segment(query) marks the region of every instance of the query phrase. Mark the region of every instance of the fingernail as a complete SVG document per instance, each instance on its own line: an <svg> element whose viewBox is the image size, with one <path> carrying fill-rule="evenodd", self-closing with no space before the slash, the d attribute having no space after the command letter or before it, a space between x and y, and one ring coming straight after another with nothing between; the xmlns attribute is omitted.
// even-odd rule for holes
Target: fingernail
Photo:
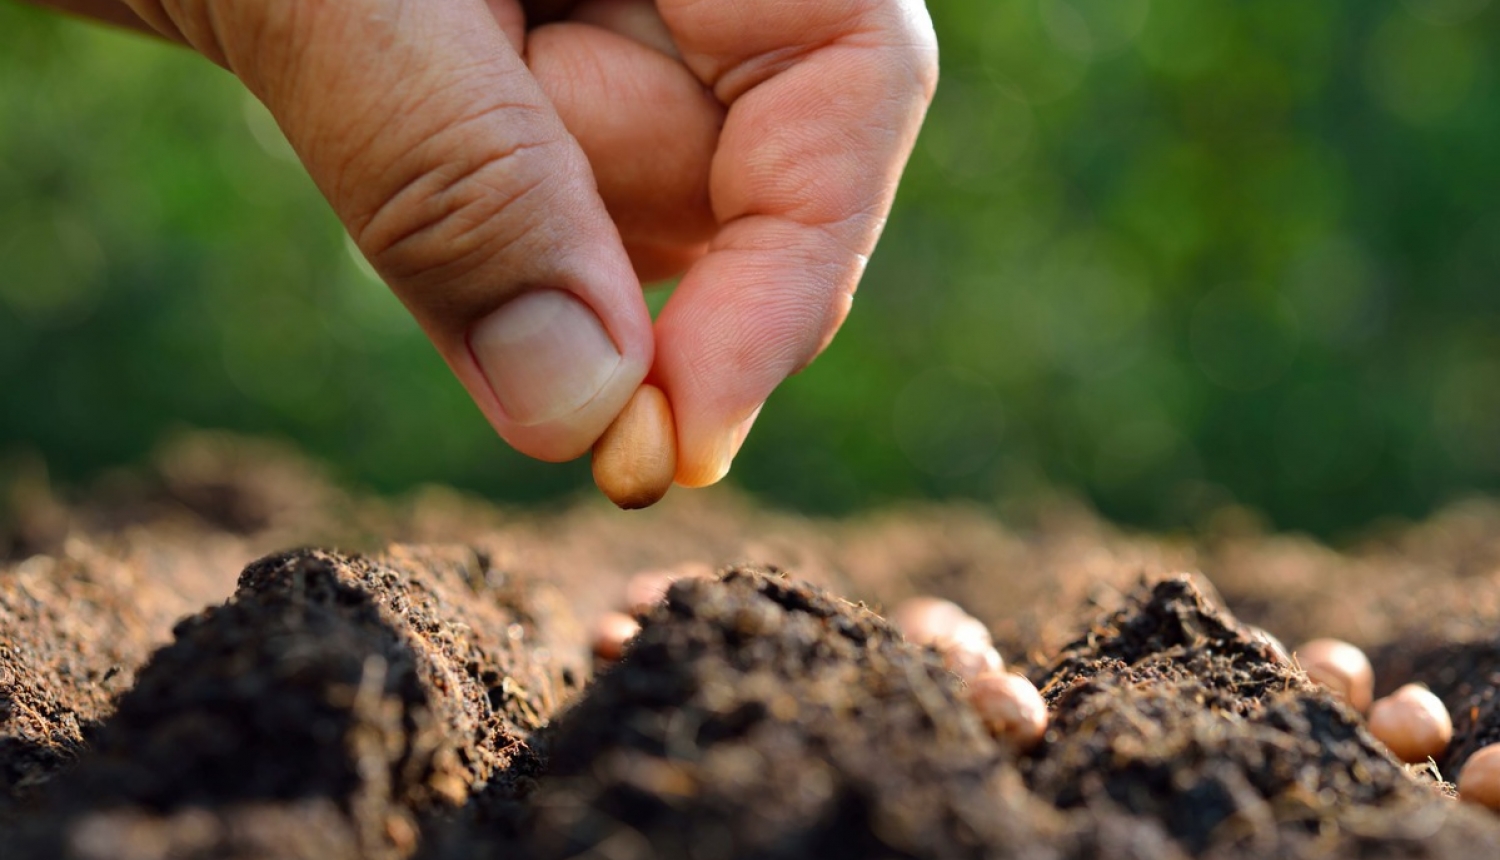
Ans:
<svg viewBox="0 0 1500 860"><path fill-rule="evenodd" d="M703 466L694 473L680 474L677 482L683 486L693 488L710 486L723 479L727 474L764 405L762 404L752 411L749 416L720 438L714 450L705 458Z"/></svg>
<svg viewBox="0 0 1500 860"><path fill-rule="evenodd" d="M621 354L593 311L570 294L553 289L527 293L511 300L474 326L470 334L470 347L509 420L526 427L555 420L575 412L599 394L622 364Z"/></svg>

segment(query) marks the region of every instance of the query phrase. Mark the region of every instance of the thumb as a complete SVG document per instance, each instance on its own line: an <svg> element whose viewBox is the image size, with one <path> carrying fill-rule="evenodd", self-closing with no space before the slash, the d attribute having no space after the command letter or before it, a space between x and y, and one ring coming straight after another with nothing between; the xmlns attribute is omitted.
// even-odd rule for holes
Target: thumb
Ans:
<svg viewBox="0 0 1500 860"><path fill-rule="evenodd" d="M635 391L653 361L651 326L638 281L599 195L584 153L566 130L483 0L240 0L133 0L169 19L179 36L237 74L270 109L317 184L366 256L403 301L498 432L519 451L546 460L572 459L588 450Z"/></svg>

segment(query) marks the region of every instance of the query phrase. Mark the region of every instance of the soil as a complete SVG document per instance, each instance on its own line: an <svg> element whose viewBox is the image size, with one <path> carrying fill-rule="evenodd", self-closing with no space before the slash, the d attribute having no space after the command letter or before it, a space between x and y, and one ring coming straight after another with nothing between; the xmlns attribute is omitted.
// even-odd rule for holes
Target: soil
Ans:
<svg viewBox="0 0 1500 860"><path fill-rule="evenodd" d="M1500 506L1481 500L1459 504L1422 523L1388 524L1338 552L1304 537L1270 534L1231 510L1193 538L1127 534L1063 499L1006 519L976 506L927 505L834 521L769 512L727 492L675 493L655 510L625 515L592 498L550 513L506 511L436 487L393 502L343 491L298 456L260 442L197 434L166 447L151 468L112 475L70 499L53 490L38 463L15 461L0 478L0 860L54 858L571 858L1464 858L1500 855L1500 817L1454 799L1451 782L1477 748L1500 739ZM917 592L953 598L989 625L1010 665L1039 684L1053 720L1044 743L1024 755L989 736L934 653L904 643L881 610ZM1446 755L1425 767L1401 766L1366 730L1362 718L1316 686L1267 641L1267 632L1291 645L1321 635L1350 639L1373 657L1379 693L1413 680L1429 685L1453 712L1456 736ZM718 573L675 583L619 664L598 665L588 653L588 622L620 604L630 574L691 565Z"/></svg>

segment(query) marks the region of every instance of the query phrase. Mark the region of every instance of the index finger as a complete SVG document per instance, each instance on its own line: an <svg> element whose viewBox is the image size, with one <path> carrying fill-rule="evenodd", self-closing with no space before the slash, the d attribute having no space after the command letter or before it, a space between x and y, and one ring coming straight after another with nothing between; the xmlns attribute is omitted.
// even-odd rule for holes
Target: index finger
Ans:
<svg viewBox="0 0 1500 860"><path fill-rule="evenodd" d="M710 194L719 229L707 254L688 271L656 322L657 358L653 373L668 394L676 412L679 448L678 482L691 487L714 483L724 475L758 410L775 387L821 352L847 315L855 288L889 214L897 183L936 85L937 49L930 19L920 0L658 0L658 6L687 64L729 108L712 168Z"/></svg>

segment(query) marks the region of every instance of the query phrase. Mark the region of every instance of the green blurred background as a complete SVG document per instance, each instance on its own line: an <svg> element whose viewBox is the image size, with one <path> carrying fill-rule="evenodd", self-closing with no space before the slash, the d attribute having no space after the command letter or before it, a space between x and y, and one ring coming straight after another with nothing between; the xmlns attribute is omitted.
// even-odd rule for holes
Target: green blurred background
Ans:
<svg viewBox="0 0 1500 860"><path fill-rule="evenodd" d="M943 48L944 82L852 318L830 352L772 398L731 477L772 504L835 513L913 496L1015 501L1052 487L1085 493L1107 516L1152 527L1191 527L1228 502L1257 507L1278 525L1337 535L1384 516L1416 516L1459 494L1500 488L1500 4L1484 0L931 0ZM586 463L547 467L514 455L498 441L396 302L361 265L264 111L230 78L189 53L0 1L0 454L40 452L58 480L81 482L105 466L139 460L176 427L229 428L296 441L356 485L390 491L437 480L527 505L568 497L589 482Z"/></svg>

